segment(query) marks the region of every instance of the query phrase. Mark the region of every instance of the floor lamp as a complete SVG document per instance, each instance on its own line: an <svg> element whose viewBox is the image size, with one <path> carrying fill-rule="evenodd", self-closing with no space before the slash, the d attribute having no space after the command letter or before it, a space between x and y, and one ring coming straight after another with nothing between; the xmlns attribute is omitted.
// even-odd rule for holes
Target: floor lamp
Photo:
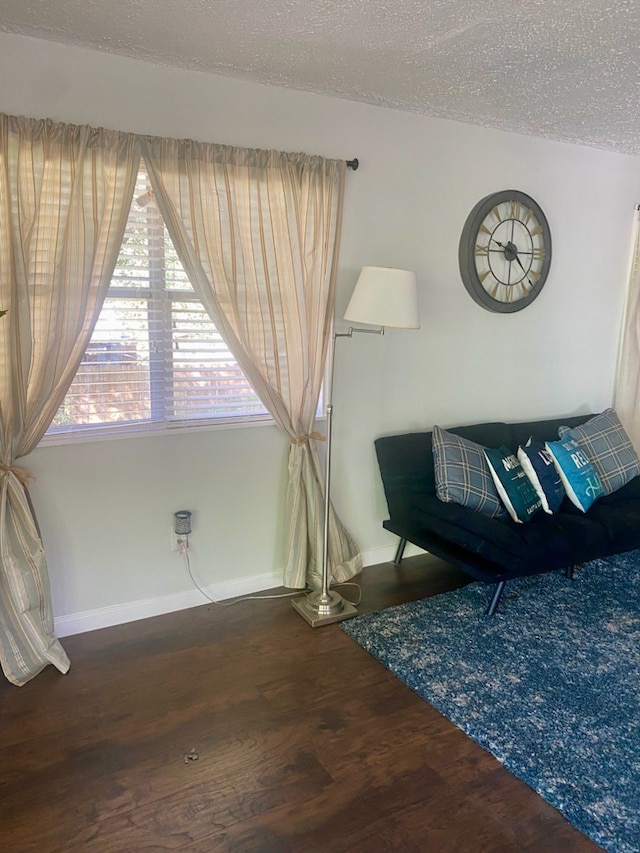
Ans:
<svg viewBox="0 0 640 853"><path fill-rule="evenodd" d="M335 344L338 337L352 337L354 332L384 335L385 327L412 329L419 328L416 279L415 272L383 267L364 266L361 271L344 316L347 321L375 326L379 328L362 328L349 326L348 331L333 334L326 411L326 450L324 496L324 518L322 560L322 585L320 590L313 590L305 595L292 600L292 606L313 628L341 621L357 615L356 607L334 590L330 590L329 567L329 520L333 408L332 402Z"/></svg>

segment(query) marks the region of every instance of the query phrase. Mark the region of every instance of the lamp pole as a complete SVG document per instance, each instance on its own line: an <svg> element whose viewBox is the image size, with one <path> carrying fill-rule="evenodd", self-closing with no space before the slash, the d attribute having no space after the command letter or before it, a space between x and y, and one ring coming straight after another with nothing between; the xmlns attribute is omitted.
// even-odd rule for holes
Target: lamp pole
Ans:
<svg viewBox="0 0 640 853"><path fill-rule="evenodd" d="M336 338L341 337L353 337L353 332L384 335L386 324L402 328L419 328L415 274L407 271L375 267L363 267L344 318L370 324L378 328L365 328L349 326L347 332L333 333L326 411L326 453L324 479L324 514L321 586L320 590L314 590L299 598L292 599L292 606L313 628L341 621L357 615L355 606L330 587L329 553L331 458L332 453L333 387Z"/></svg>
<svg viewBox="0 0 640 853"><path fill-rule="evenodd" d="M352 337L354 330L379 334L383 333L384 329L356 329L349 327L348 331L343 333L333 333L328 388L328 402L326 406L326 450L324 480L324 509L321 578L321 590L314 590L299 598L292 599L292 607L313 627L339 622L357 615L356 607L334 590L330 590L329 553L330 504L333 407L332 403L336 338L341 337Z"/></svg>

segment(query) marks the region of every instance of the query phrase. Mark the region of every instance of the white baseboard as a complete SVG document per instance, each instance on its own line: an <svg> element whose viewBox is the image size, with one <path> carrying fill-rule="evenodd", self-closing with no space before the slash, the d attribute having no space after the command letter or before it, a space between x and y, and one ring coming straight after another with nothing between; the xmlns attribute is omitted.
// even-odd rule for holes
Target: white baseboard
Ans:
<svg viewBox="0 0 640 853"><path fill-rule="evenodd" d="M169 595L134 601L56 617L54 621L56 636L63 637L138 620L205 604L207 600L198 589L194 589ZM216 583L202 588L213 600L218 601L259 592L282 585L282 575L278 573L265 573ZM396 545L363 550L363 563L365 567L391 561L396 553ZM412 556L424 551L408 542L404 556Z"/></svg>
<svg viewBox="0 0 640 853"><path fill-rule="evenodd" d="M201 605L207 603L207 599L199 590L195 589L179 593L125 603L61 616L54 619L55 630L57 637L63 637L138 620ZM216 601L247 595L282 585L282 575L274 573L263 574L219 582L203 587L206 593Z"/></svg>

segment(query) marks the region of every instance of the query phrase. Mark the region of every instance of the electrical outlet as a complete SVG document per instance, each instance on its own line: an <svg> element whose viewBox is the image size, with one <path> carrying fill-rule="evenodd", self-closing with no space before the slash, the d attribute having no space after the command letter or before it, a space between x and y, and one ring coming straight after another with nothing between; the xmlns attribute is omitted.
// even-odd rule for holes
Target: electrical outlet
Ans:
<svg viewBox="0 0 640 853"><path fill-rule="evenodd" d="M183 536L176 533L172 524L170 535L170 550L173 552L179 552L180 548L180 542L183 538Z"/></svg>

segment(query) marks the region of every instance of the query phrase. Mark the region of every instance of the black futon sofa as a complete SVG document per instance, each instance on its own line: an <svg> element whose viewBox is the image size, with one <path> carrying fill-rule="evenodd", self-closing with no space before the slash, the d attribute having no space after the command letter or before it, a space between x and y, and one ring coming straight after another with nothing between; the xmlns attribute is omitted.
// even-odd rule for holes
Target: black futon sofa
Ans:
<svg viewBox="0 0 640 853"><path fill-rule="evenodd" d="M495 585L487 610L488 615L494 614L508 580L518 577L562 569L571 577L575 566L590 560L640 548L640 477L636 477L612 494L601 497L584 514L565 497L559 511L552 515L540 511L527 523L521 524L484 515L455 503L442 502L436 495L431 431L378 437L375 446L390 517L382 525L401 538L393 562L400 564L406 543L410 542L443 559L479 581ZM489 448L505 445L514 452L531 437L540 441L556 441L560 424L573 427L586 422L592 415L515 424L489 423L447 429L451 432Z"/></svg>

